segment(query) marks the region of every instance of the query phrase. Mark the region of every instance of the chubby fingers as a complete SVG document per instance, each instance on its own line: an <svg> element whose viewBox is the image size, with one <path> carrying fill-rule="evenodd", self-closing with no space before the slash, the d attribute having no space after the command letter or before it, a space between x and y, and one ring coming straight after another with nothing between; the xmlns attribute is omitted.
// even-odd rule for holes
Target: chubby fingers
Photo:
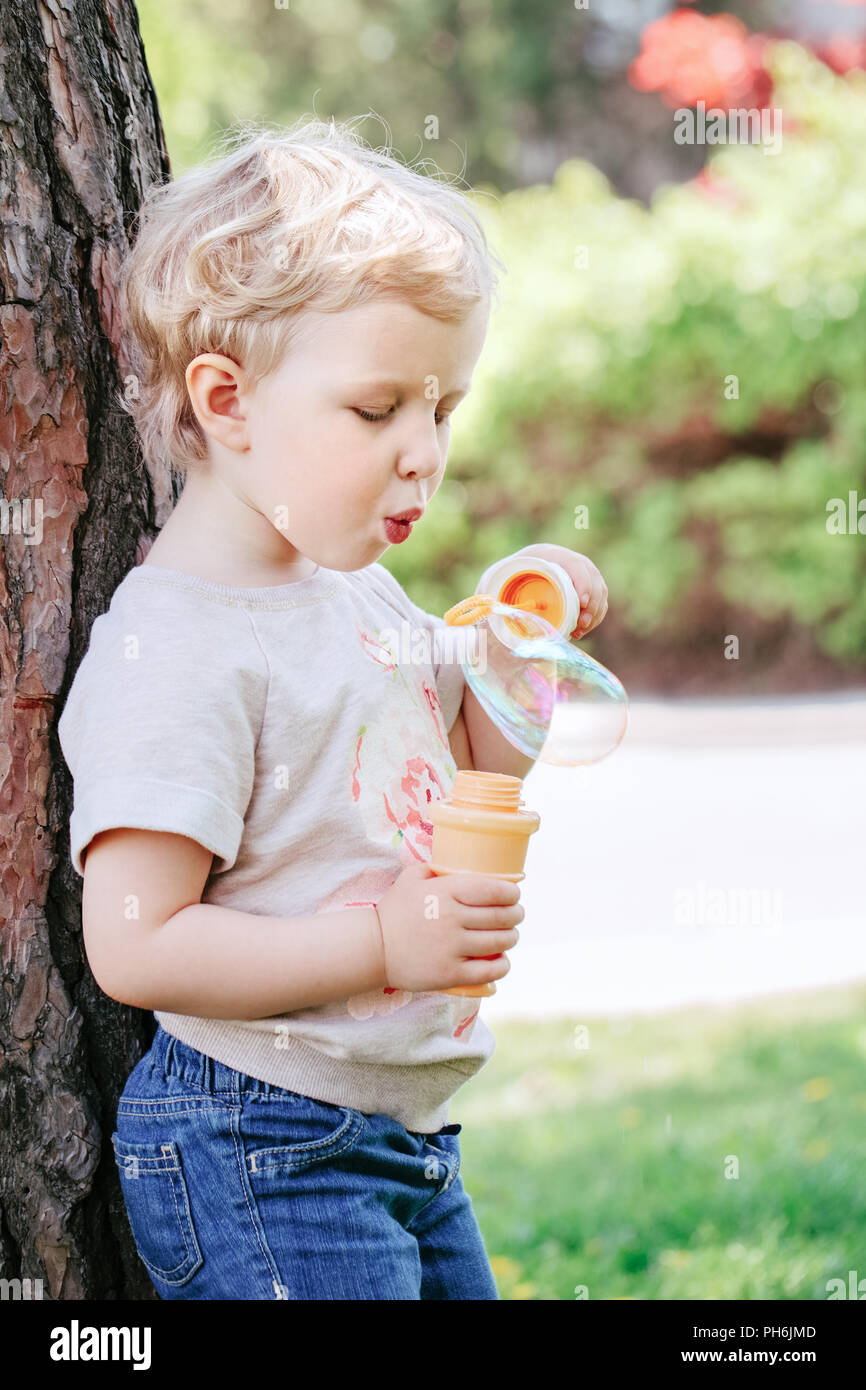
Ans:
<svg viewBox="0 0 866 1390"><path fill-rule="evenodd" d="M576 626L569 636L578 639L586 635L599 625L607 612L608 604L608 591L607 586L599 570L587 557L575 556L575 566L570 567L571 576L580 602L580 615Z"/></svg>

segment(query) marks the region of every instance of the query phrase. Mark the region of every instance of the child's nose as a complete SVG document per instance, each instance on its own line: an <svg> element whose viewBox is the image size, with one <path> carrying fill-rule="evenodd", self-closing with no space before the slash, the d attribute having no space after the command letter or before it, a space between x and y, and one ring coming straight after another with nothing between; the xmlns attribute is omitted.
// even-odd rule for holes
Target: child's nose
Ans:
<svg viewBox="0 0 866 1390"><path fill-rule="evenodd" d="M431 441L425 438L415 440L402 451L399 462L399 470L403 476L431 477L439 471L445 462L445 450L438 440Z"/></svg>

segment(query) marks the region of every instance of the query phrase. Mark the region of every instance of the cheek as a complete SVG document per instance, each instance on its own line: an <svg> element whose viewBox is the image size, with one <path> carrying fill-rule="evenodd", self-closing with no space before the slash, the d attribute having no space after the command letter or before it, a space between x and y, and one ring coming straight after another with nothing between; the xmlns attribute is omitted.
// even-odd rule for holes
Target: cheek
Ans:
<svg viewBox="0 0 866 1390"><path fill-rule="evenodd" d="M294 488L299 504L309 516L314 517L326 511L333 518L357 519L358 513L365 513L377 506L386 487L381 468L374 466L361 450L347 448L333 441L323 441L315 455L308 456L308 461Z"/></svg>

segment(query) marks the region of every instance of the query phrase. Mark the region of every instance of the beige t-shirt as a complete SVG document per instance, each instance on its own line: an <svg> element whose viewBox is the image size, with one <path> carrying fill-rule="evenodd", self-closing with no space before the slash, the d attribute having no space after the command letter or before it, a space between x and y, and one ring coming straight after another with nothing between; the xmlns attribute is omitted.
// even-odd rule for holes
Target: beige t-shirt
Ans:
<svg viewBox="0 0 866 1390"><path fill-rule="evenodd" d="M100 831L121 826L178 833L196 840L215 855L201 901L283 919L375 904L407 864L431 859L432 829L427 806L449 794L456 771L447 736L463 703L464 681L454 629L412 603L387 568L377 563L352 573L323 569L296 583L241 590L150 564L135 567L117 587L107 612L97 618L58 725L60 744L75 783L69 847L74 868L83 876L82 854ZM496 1042L478 1013L479 999L384 988L337 1002L258 1020L219 1020L156 1011L155 1018L175 1037L242 1073L336 1104L392 1116L410 1130L429 1134L447 1124L449 1098L492 1054ZM243 940L238 940L238 969L243 963Z"/></svg>

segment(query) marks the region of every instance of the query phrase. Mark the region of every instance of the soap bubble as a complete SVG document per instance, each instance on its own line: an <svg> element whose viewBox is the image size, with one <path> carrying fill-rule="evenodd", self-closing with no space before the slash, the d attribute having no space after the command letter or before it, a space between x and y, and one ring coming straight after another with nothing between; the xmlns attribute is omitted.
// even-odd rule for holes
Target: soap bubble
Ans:
<svg viewBox="0 0 866 1390"><path fill-rule="evenodd" d="M487 596L472 596L447 615L448 620L461 609L457 623L472 621L473 611L483 615L474 621L477 639L470 646L462 668L468 684L486 713L512 745L528 756L550 764L573 767L597 762L617 748L627 730L628 698L625 689L613 673L578 648L539 615L500 603Z"/></svg>

